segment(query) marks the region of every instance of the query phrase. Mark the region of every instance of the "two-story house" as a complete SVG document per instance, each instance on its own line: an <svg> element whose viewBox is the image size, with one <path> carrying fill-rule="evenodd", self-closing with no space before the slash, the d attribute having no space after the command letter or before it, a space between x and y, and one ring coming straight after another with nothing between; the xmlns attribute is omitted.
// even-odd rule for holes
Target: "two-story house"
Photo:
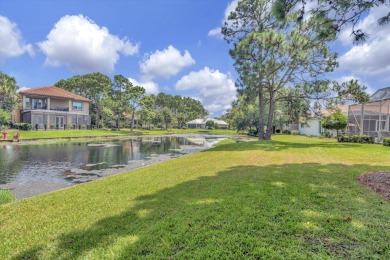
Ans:
<svg viewBox="0 0 390 260"><path fill-rule="evenodd" d="M21 108L18 114L19 117L17 121L32 124L34 128L37 124L39 129L44 129L45 125L49 129L58 126L59 129L64 129L65 124L69 128L79 128L79 126L86 126L90 125L89 104L92 100L54 86L47 86L20 91L22 103Z"/></svg>

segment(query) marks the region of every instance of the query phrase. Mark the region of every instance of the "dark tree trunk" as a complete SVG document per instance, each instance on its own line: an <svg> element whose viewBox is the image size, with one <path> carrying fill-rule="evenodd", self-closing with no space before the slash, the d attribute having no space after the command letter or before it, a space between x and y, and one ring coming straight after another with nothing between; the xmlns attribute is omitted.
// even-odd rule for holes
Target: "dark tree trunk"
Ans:
<svg viewBox="0 0 390 260"><path fill-rule="evenodd" d="M275 103L273 95L274 95L273 92L270 96L269 105L269 112L268 117L267 128L265 138L265 140L271 140L272 128L273 117L274 113L274 109Z"/></svg>
<svg viewBox="0 0 390 260"><path fill-rule="evenodd" d="M100 123L100 109L101 108L97 107L96 112L95 124L97 129L99 129Z"/></svg>
<svg viewBox="0 0 390 260"><path fill-rule="evenodd" d="M117 129L119 132L120 128L120 114L118 114L117 119Z"/></svg>
<svg viewBox="0 0 390 260"><path fill-rule="evenodd" d="M261 88L260 87L258 95L259 101L259 118L258 135L258 139L260 140L264 140L264 96Z"/></svg>
<svg viewBox="0 0 390 260"><path fill-rule="evenodd" d="M131 131L133 131L134 123L135 110L134 108L132 112L131 125Z"/></svg>

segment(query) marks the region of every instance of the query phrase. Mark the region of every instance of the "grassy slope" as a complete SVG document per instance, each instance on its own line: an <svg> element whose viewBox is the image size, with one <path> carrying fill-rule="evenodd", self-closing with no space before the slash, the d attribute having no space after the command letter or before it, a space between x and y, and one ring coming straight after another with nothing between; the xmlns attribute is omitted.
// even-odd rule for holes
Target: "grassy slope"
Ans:
<svg viewBox="0 0 390 260"><path fill-rule="evenodd" d="M253 142L221 145L213 149L108 178L14 203L7 204L0 207L0 258L23 257L56 259L61 258L133 258L143 256L154 258L216 258L220 256L227 258L255 258L261 256L269 258L333 258L337 257L390 258L390 221L390 204L358 183L355 176L366 172L390 170L390 149L379 145L339 144L332 140L287 136L276 136L272 142Z"/></svg>
<svg viewBox="0 0 390 260"><path fill-rule="evenodd" d="M0 205L5 204L11 202L15 199L13 194L10 191L6 190L1 190L0 188Z"/></svg>
<svg viewBox="0 0 390 260"><path fill-rule="evenodd" d="M95 136L93 137L110 136L129 136L136 135L134 136L145 135L155 135L178 134L198 133L213 134L231 135L235 135L238 133L233 130L215 130L193 129L172 129L168 131L166 130L135 130L131 133L129 129L123 129L120 131L113 131L105 129L100 129L98 130L66 130L34 131L14 131L9 133L8 139L12 139L13 135L17 132L21 133L20 134L20 139L30 139L53 138L80 137Z"/></svg>

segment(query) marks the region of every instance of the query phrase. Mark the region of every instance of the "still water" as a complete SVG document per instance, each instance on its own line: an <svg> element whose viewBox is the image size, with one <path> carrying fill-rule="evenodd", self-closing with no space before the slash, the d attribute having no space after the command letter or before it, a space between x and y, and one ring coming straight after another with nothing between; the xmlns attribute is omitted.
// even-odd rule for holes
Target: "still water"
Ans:
<svg viewBox="0 0 390 260"><path fill-rule="evenodd" d="M192 135L192 136L147 137L123 140L111 140L95 142L75 142L40 144L0 144L0 189L10 189L17 198L25 198L81 183L116 174L133 169L209 148L216 142L225 138L219 136Z"/></svg>

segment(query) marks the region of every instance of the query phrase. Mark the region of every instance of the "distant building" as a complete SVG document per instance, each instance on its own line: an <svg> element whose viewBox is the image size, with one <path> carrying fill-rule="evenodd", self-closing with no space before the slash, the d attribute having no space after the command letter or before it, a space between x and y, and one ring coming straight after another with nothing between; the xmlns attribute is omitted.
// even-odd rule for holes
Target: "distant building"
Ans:
<svg viewBox="0 0 390 260"><path fill-rule="evenodd" d="M25 90L19 92L22 101L21 108L18 112L15 113L16 122L20 122L32 124L34 128L37 124L39 129L43 129L46 124L47 129L53 126L63 130L65 125L70 128L90 125L89 104L92 100L54 86L49 86L47 87L42 87Z"/></svg>
<svg viewBox="0 0 390 260"><path fill-rule="evenodd" d="M206 122L210 120L211 121L212 121L216 124L217 124L220 129L227 129L229 124L222 120L215 119L209 118L205 118L207 119L195 119L186 123L186 127L189 128L200 128L205 129L206 127Z"/></svg>
<svg viewBox="0 0 390 260"><path fill-rule="evenodd" d="M313 115L313 116L309 117L304 123L300 123L298 126L298 130L300 135L306 135L319 136L323 133L325 132L329 132L332 136L336 136L336 130L334 130L324 129L322 126L322 122L321 118L317 117ZM338 108L343 114L348 115L349 105L342 105L338 106ZM323 116L327 116L331 114L331 111L325 109L321 111L321 112Z"/></svg>

